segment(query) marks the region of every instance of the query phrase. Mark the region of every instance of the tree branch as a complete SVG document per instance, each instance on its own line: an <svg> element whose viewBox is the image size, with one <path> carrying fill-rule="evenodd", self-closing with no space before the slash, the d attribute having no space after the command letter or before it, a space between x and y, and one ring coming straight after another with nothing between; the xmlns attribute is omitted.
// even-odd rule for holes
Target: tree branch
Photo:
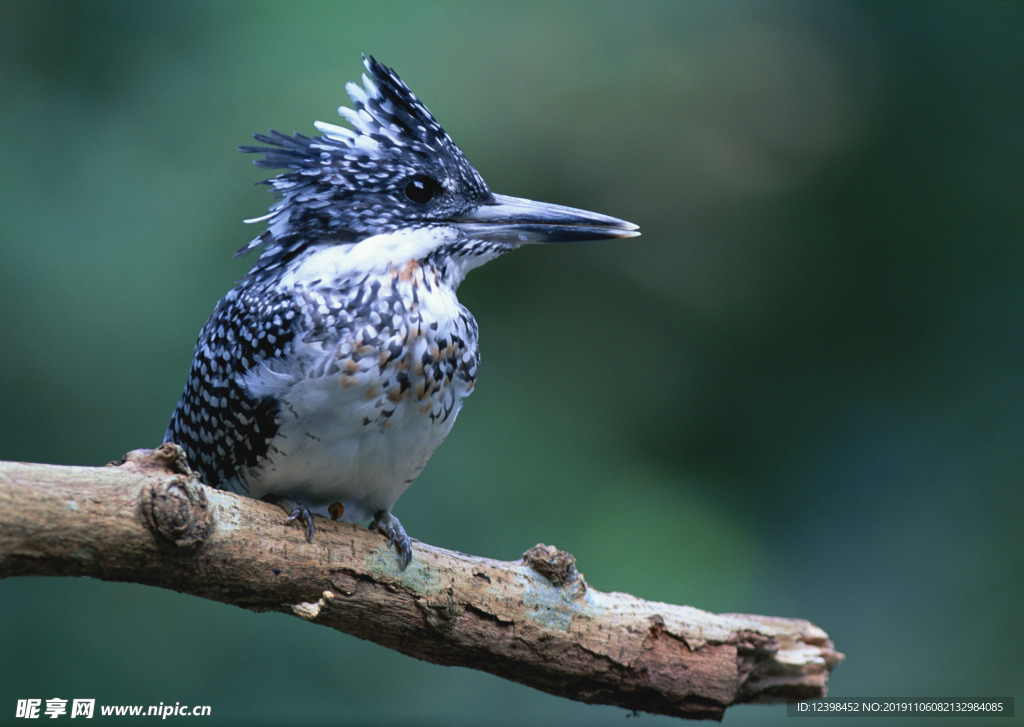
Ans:
<svg viewBox="0 0 1024 727"><path fill-rule="evenodd" d="M627 594L599 592L587 585L570 555L543 544L530 549L521 560L508 562L475 557L418 543L412 564L403 572L383 536L356 525L321 520L314 542L306 542L301 528L282 527L283 514L278 507L204 486L190 474L180 448L164 444L157 450L133 450L120 464L99 468L0 462L0 577L23 575L71 575L155 585L259 611L283 611L428 661L476 668L570 699L684 717L721 719L727 706L742 702L774 702L823 697L829 672L843 659L822 630L804 620L744 615L714 615L690 607L645 601Z"/></svg>

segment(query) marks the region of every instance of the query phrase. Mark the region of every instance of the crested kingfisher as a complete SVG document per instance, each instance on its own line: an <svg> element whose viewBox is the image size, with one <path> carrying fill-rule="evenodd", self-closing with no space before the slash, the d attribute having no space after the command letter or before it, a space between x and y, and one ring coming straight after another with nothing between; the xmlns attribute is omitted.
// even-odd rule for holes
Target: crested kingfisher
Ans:
<svg viewBox="0 0 1024 727"><path fill-rule="evenodd" d="M261 154L256 166L286 170L268 180L276 200L267 215L247 222L266 222L267 229L235 254L262 249L251 270L220 300L198 338L187 382L164 438L183 447L191 466L208 485L281 504L312 540L315 512L377 529L396 550L403 570L412 558L412 543L391 509L450 431L460 407L476 383L479 359L477 322L454 294L466 272L522 245L638 236L636 224L592 212L493 193L435 118L392 69L365 55L363 85L346 84L353 106L338 109L351 128L316 121L319 137L275 132L254 135L264 146L242 146L239 151Z"/></svg>

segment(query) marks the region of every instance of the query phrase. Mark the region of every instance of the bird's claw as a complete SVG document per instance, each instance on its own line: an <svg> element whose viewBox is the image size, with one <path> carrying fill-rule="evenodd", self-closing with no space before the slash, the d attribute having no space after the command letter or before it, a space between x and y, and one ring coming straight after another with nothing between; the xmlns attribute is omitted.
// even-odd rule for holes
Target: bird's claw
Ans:
<svg viewBox="0 0 1024 727"><path fill-rule="evenodd" d="M395 547L398 553L400 570L405 570L412 558L412 548L411 541L397 517L385 510L380 510L375 516L369 527L371 529L375 529L388 538L388 547Z"/></svg>
<svg viewBox="0 0 1024 727"><path fill-rule="evenodd" d="M306 536L307 542L311 542L315 533L315 527L312 513L307 506L296 504L292 509L285 522L288 523L297 520L306 527Z"/></svg>
<svg viewBox="0 0 1024 727"><path fill-rule="evenodd" d="M273 495L268 495L263 498L264 501L277 505L289 513L285 521L286 524L296 521L305 526L306 530L306 538L307 542L311 542L315 533L315 527L311 510L305 505L289 498Z"/></svg>

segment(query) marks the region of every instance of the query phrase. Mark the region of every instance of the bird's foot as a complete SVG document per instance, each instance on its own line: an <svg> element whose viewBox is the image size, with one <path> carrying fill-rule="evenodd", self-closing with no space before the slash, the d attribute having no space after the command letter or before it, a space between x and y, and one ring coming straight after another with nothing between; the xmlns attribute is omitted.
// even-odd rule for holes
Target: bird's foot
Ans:
<svg viewBox="0 0 1024 727"><path fill-rule="evenodd" d="M387 510L379 510L368 528L377 530L387 537L389 547L394 546L398 552L400 569L404 571L412 559L412 548L411 541L399 520Z"/></svg>
<svg viewBox="0 0 1024 727"><path fill-rule="evenodd" d="M307 506L299 502L283 496L273 495L268 495L261 498L265 501L278 506L285 510L289 514L285 521L286 524L296 521L305 526L306 530L306 539L311 542L315 532L315 528L313 520L313 514Z"/></svg>

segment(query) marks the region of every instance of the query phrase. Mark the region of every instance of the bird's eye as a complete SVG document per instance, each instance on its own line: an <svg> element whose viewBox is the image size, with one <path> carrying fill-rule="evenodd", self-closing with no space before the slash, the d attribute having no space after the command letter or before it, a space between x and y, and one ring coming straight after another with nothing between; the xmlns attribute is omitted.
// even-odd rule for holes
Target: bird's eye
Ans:
<svg viewBox="0 0 1024 727"><path fill-rule="evenodd" d="M404 189L404 193L409 200L417 204L424 205L431 201L440 191L440 186L437 181L425 175L416 175L409 180Z"/></svg>

